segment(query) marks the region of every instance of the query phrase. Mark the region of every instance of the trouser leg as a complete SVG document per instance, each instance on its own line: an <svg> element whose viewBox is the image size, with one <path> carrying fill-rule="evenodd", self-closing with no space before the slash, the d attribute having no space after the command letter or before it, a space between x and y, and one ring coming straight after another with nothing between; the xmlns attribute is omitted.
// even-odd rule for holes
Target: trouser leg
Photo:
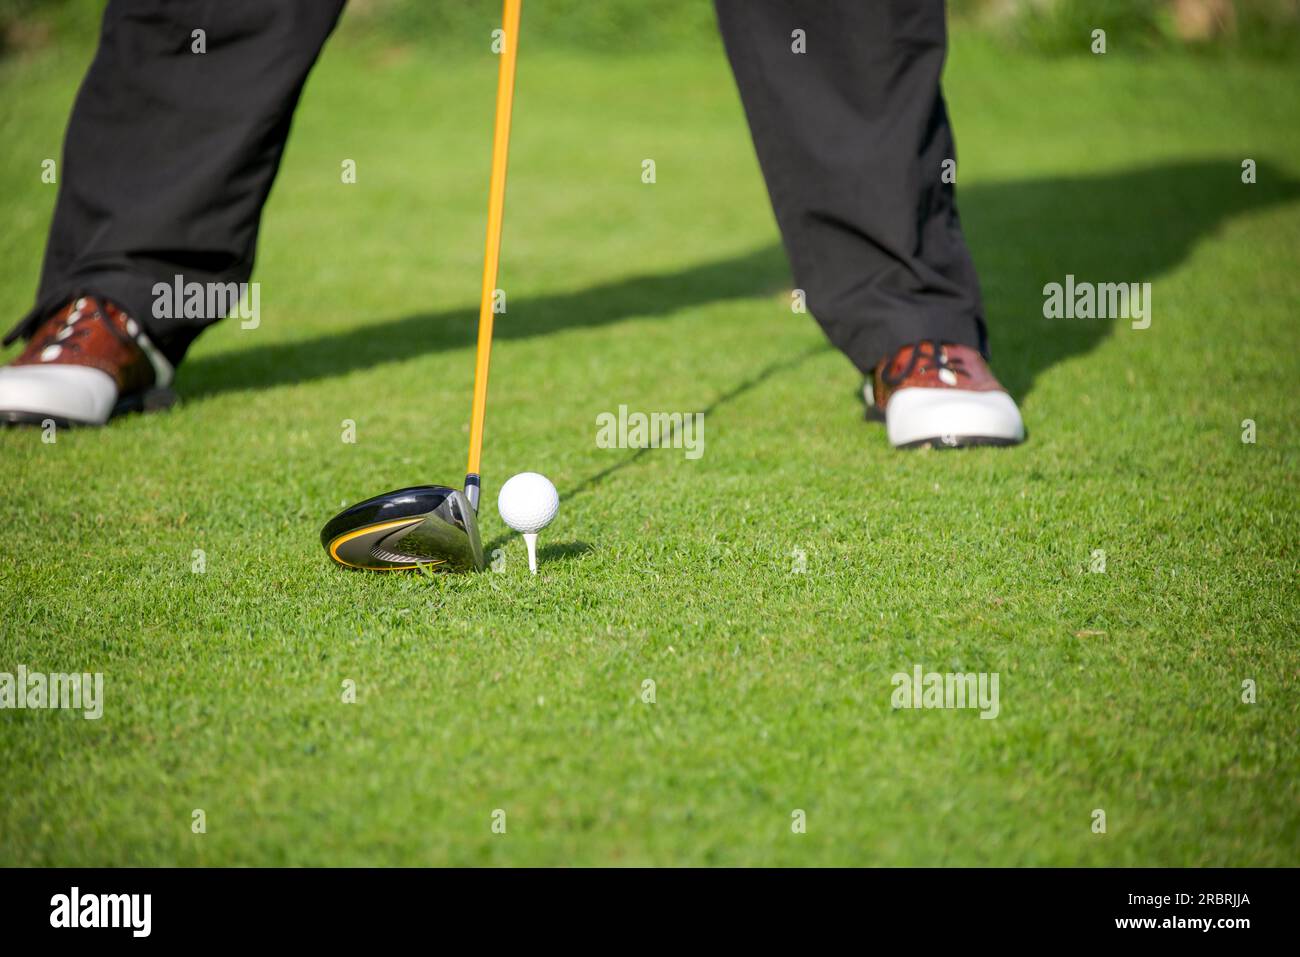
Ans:
<svg viewBox="0 0 1300 957"><path fill-rule="evenodd" d="M59 190L36 305L8 338L30 333L43 317L74 296L90 293L114 300L136 318L173 363L179 360L200 331L223 316L156 318L152 287L182 274L186 283L246 283L252 271L260 214L280 162L293 111L308 73L343 8L341 0L110 0L104 15L98 49L76 99L65 138ZM203 30L206 52L195 52L195 30Z"/></svg>
<svg viewBox="0 0 1300 957"><path fill-rule="evenodd" d="M809 308L829 337L864 373L902 346L928 337L985 349L985 329L977 276L959 225L952 185L943 179L944 163L956 155L939 82L947 46L943 0L715 0L720 26L797 286L805 291ZM795 30L803 30L807 52L794 52Z"/></svg>

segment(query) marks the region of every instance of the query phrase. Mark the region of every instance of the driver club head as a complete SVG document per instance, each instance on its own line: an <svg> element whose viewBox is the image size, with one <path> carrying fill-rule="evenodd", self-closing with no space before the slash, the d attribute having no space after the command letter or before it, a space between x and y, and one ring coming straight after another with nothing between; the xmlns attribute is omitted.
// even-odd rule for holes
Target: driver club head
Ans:
<svg viewBox="0 0 1300 957"><path fill-rule="evenodd" d="M331 519L321 531L321 543L332 560L347 568L386 571L426 567L435 572L481 571L485 566L483 551L477 527L475 510L462 490L444 486L418 486L391 491L350 506Z"/></svg>

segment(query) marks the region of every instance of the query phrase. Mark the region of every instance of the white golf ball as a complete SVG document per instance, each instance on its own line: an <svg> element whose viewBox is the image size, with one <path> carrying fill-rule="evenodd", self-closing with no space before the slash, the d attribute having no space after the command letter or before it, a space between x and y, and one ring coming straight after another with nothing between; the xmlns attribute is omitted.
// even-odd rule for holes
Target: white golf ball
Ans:
<svg viewBox="0 0 1300 957"><path fill-rule="evenodd" d="M536 533L548 525L554 518L558 510L559 502L557 488L545 477L535 472L524 472L513 476L502 486L498 498L498 510L504 522L514 530L523 533Z"/></svg>

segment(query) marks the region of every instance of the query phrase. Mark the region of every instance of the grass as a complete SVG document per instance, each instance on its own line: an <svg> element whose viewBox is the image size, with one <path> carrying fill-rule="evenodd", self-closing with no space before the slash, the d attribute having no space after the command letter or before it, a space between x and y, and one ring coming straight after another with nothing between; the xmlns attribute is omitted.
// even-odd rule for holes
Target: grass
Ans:
<svg viewBox="0 0 1300 957"><path fill-rule="evenodd" d="M1284 67L1180 58L1036 60L957 34L946 81L962 151L958 193L989 303L996 369L1021 402L1032 438L1022 449L899 454L862 418L856 373L789 304L789 277L721 51L609 59L525 47L521 59L502 283L509 297L494 356L485 462L485 502L517 470L545 471L563 496L535 579L491 506L483 512L484 535L505 554L505 571L461 578L345 574L328 565L316 533L339 505L403 484L456 481L463 469L495 64L485 55L449 64L407 52L336 43L311 79L261 235L262 327L219 326L198 343L177 383L185 402L167 415L128 418L103 431L1 433L0 671L103 671L107 698L102 720L51 712L0 710L0 864L271 865L275 864L1294 865L1300 862L1297 438L1300 148ZM54 157L87 50L0 64L0 313L15 317L29 306L55 190L40 183L40 159ZM1078 278L1153 283L1153 325L1041 319L1044 283ZM706 412L705 455L597 448L595 416L618 408ZM892 710L891 675L923 669L999 673L1002 713ZM339 184L342 159L358 161L359 183ZM1259 162L1258 184L1239 182L1244 157ZM657 160L657 184L640 182L642 159Z"/></svg>

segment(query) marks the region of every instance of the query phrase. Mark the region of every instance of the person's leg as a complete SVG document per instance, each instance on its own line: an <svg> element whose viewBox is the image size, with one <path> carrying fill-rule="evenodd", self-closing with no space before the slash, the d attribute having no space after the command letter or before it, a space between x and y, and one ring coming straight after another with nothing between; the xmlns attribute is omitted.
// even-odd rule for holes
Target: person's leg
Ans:
<svg viewBox="0 0 1300 957"><path fill-rule="evenodd" d="M35 308L5 339L31 334L45 318L79 295L94 295L114 302L139 322L165 356L175 365L202 329L223 316L158 319L153 314L153 286L182 274L186 282L243 283L251 275L260 213L278 167L294 109L306 77L344 4L339 0L110 0L104 14L98 50L77 96L65 140L59 192ZM199 52L195 32L201 30L204 52Z"/></svg>
<svg viewBox="0 0 1300 957"><path fill-rule="evenodd" d="M943 181L944 162L956 156L939 82L947 43L943 0L715 0L720 26L797 286L806 293L808 307L833 343L865 374L907 345L926 339L985 349L983 313L975 270L961 233L951 185ZM807 52L796 52L801 35Z"/></svg>

